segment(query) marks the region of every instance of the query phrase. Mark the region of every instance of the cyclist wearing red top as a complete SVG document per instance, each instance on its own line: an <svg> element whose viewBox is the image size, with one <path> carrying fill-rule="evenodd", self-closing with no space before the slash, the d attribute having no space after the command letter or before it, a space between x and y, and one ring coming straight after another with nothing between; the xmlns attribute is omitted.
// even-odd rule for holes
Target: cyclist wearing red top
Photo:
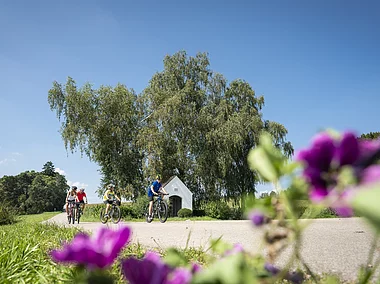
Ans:
<svg viewBox="0 0 380 284"><path fill-rule="evenodd" d="M87 204L87 198L86 193L83 191L86 189L82 188L81 188L79 192L77 192L77 199L80 204L81 208L82 208L82 212L84 212L85 204ZM86 199L84 199L85 197Z"/></svg>

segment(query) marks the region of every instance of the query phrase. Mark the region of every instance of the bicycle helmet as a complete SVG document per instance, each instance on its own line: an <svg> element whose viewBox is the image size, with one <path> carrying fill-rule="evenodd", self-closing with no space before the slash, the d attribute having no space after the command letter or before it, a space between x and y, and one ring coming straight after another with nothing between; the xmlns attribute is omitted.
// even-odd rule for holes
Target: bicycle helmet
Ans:
<svg viewBox="0 0 380 284"><path fill-rule="evenodd" d="M80 191L85 191L85 189L84 188L80 188Z"/></svg>
<svg viewBox="0 0 380 284"><path fill-rule="evenodd" d="M157 180L161 180L162 178L160 174L159 173L156 177Z"/></svg>
<svg viewBox="0 0 380 284"><path fill-rule="evenodd" d="M72 186L73 191L74 190L77 190L77 186Z"/></svg>
<svg viewBox="0 0 380 284"><path fill-rule="evenodd" d="M114 184L110 184L106 187L110 188L114 188L116 186Z"/></svg>

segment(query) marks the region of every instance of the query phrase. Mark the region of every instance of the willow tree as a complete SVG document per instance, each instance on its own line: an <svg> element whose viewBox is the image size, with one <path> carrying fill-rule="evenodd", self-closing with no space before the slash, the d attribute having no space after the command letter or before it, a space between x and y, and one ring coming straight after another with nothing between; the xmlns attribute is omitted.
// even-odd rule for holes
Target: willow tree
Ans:
<svg viewBox="0 0 380 284"><path fill-rule="evenodd" d="M119 193L126 197L136 193L141 185L141 156L135 144L140 119L139 114L136 110L138 106L138 97L132 89L128 89L125 85L118 84L114 87L104 86L94 89L88 82L79 89L74 81L70 76L64 86L57 82L53 82L53 87L49 90L48 99L51 110L56 111L58 119L62 121L61 133L66 149L72 152L79 150L81 154L87 155L90 160L99 163L103 183L114 182L124 191ZM101 194L103 187L99 188Z"/></svg>
<svg viewBox="0 0 380 284"><path fill-rule="evenodd" d="M282 124L263 119L264 98L256 95L251 86L243 80L235 80L230 83L221 75L211 70L208 55L200 52L195 57L188 56L184 50L164 58L164 67L162 71L155 73L142 93L138 95L123 85L118 85L114 88L103 86L96 90L88 83L79 89L70 77L64 87L55 81L48 97L51 109L57 112L58 118L63 119L61 131L65 146L72 151L77 148L99 164L104 177L102 181L114 180L124 188L142 189L158 173L162 174L164 181L173 175L179 176L194 194L194 201L198 204L202 201L221 199L221 196L238 201L247 194L255 192L259 181L246 164L249 150L257 145L260 134L264 131L271 133L274 143L288 155L292 155L293 149L290 143L286 141L287 130Z"/></svg>
<svg viewBox="0 0 380 284"><path fill-rule="evenodd" d="M257 144L260 133L264 131L271 133L276 145L288 155L293 154L293 149L290 143L285 140L287 129L279 123L264 120L261 113L264 103L264 98L256 96L254 91L248 83L242 80L235 80L228 85L226 80L222 75L211 71L208 56L204 53L199 53L194 57L188 57L186 52L182 51L170 56L166 56L164 60L164 70L155 74L141 96L145 105L145 118L144 126L139 136L140 145L145 145L144 165L151 170L162 172L166 178L176 173L187 184L194 194L195 201L218 199L222 196L239 200L241 196L248 193L255 192L258 179L250 170L247 164L248 151Z"/></svg>

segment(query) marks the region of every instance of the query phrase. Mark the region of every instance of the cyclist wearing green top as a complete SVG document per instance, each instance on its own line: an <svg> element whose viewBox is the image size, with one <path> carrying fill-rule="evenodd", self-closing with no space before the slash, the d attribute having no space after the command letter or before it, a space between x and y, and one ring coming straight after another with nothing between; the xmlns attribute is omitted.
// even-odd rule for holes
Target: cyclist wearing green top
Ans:
<svg viewBox="0 0 380 284"><path fill-rule="evenodd" d="M103 203L107 205L106 208L105 215L103 216L107 217L108 216L108 212L110 204L112 204L115 199L117 199L120 203L120 201L119 197L115 194L114 189L115 186L112 184L110 184L106 187L108 188L104 194L103 197Z"/></svg>

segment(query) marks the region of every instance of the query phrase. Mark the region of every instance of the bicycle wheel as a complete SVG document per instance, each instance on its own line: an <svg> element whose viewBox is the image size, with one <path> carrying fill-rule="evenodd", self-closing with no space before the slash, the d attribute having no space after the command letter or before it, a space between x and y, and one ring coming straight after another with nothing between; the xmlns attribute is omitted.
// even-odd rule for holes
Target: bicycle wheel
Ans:
<svg viewBox="0 0 380 284"><path fill-rule="evenodd" d="M75 224L76 211L78 211L74 209L76 208L72 208L71 216L72 220L72 224Z"/></svg>
<svg viewBox="0 0 380 284"><path fill-rule="evenodd" d="M81 215L81 210L79 207L76 211L76 219L78 224L79 224Z"/></svg>
<svg viewBox="0 0 380 284"><path fill-rule="evenodd" d="M114 224L116 224L120 221L121 217L121 213L120 208L119 206L114 206L113 211L112 209L111 219Z"/></svg>
<svg viewBox="0 0 380 284"><path fill-rule="evenodd" d="M149 203L146 207L145 212L145 218L147 223L151 223L153 220L153 209L155 208L152 208L152 218L149 218Z"/></svg>
<svg viewBox="0 0 380 284"><path fill-rule="evenodd" d="M106 222L107 224L108 218L103 216L106 214L105 213L105 208L102 208L100 212L100 219L101 223L105 224Z"/></svg>
<svg viewBox="0 0 380 284"><path fill-rule="evenodd" d="M157 209L158 216L161 223L165 223L168 217L168 213L167 204L165 202L161 201Z"/></svg>
<svg viewBox="0 0 380 284"><path fill-rule="evenodd" d="M67 216L68 220L69 225L71 222L71 217L70 212Z"/></svg>

